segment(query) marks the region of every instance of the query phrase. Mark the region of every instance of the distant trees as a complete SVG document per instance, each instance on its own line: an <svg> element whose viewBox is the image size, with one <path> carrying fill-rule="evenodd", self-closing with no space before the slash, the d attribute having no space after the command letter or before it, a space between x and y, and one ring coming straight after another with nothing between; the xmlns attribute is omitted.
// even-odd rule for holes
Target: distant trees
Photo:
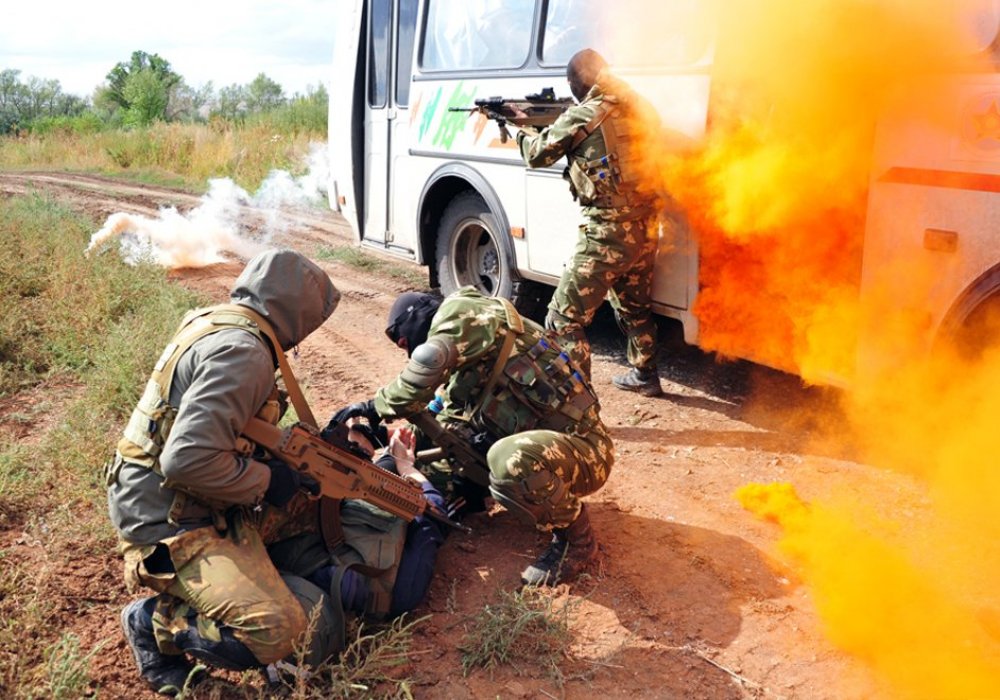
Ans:
<svg viewBox="0 0 1000 700"><path fill-rule="evenodd" d="M20 79L20 71L12 69L0 70L0 134L5 134L20 126L28 126L31 122L43 118L80 115L86 108L86 102L79 97L63 93L58 80L47 80L31 77L25 82Z"/></svg>
<svg viewBox="0 0 1000 700"><path fill-rule="evenodd" d="M14 127L33 129L44 123L45 129L64 128L66 119L84 118L82 126L90 131L96 128L141 128L157 122L221 120L242 123L250 119L267 120L291 129L326 130L328 94L323 86L310 87L304 95L296 94L288 99L280 84L261 72L248 85L233 84L215 91L212 83L196 89L189 86L162 56L134 50L129 60L117 63L106 76L106 82L96 89L90 101L62 92L59 81L34 78L22 82L19 70L0 70L0 135L11 132Z"/></svg>
<svg viewBox="0 0 1000 700"><path fill-rule="evenodd" d="M167 108L173 89L182 82L182 77L172 70L169 62L156 54L149 54L143 51L134 51L129 62L119 62L106 76L108 82L106 96L108 101L119 106L124 112L123 123L127 126L146 126L155 121L165 121L167 117Z"/></svg>

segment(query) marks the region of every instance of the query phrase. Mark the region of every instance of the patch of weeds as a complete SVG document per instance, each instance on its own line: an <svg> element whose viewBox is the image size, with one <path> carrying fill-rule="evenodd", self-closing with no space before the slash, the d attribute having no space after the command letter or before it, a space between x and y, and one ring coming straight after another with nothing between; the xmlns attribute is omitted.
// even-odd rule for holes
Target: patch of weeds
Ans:
<svg viewBox="0 0 1000 700"><path fill-rule="evenodd" d="M421 270L384 260L368 253L359 246L349 245L350 246L322 247L315 252L315 257L322 260L339 262L358 269L388 276L398 280L412 288L425 288L427 283L426 274Z"/></svg>
<svg viewBox="0 0 1000 700"><path fill-rule="evenodd" d="M0 513L15 512L23 500L33 494L39 487L38 481L32 470L33 459L29 449L25 445L14 444L0 450Z"/></svg>
<svg viewBox="0 0 1000 700"><path fill-rule="evenodd" d="M287 669L282 682L292 700L315 700L330 698L353 698L368 697L412 699L411 680L401 674L401 669L409 663L414 653L411 649L413 632L427 617L408 620L405 615L371 632L363 622L351 621L348 636L351 640L338 659L325 662L308 673L297 670L307 668L305 644L297 645L296 654L298 669Z"/></svg>
<svg viewBox="0 0 1000 700"><path fill-rule="evenodd" d="M471 621L459 646L462 656L463 671L467 675L474 667L490 670L502 665L511 666L520 671L524 668L544 668L560 687L564 678L559 663L567 654L572 638L569 628L569 619L574 603L566 598L558 602L551 590L527 586L519 590L511 591L501 590L497 601L486 605Z"/></svg>
<svg viewBox="0 0 1000 700"><path fill-rule="evenodd" d="M88 668L91 660L110 640L104 640L98 644L88 653L82 655L79 638L75 634L66 633L46 651L46 674L48 697L58 700L83 697L90 680Z"/></svg>

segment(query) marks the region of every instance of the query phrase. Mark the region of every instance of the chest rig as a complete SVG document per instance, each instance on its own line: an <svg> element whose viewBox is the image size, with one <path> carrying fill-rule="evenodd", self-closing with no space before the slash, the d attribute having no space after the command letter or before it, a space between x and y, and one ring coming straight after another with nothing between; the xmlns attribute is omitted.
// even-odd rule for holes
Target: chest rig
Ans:
<svg viewBox="0 0 1000 700"><path fill-rule="evenodd" d="M132 413L117 446L117 453L106 477L108 485L114 482L123 463L127 462L148 468L163 478L159 458L173 425L178 409L170 403L170 393L177 365L184 352L202 338L225 329L240 328L254 335L271 348L272 354L284 357L267 322L252 310L236 305L220 305L190 311L182 320L178 330L157 361L140 399ZM275 425L283 413L283 399L275 382L269 397L255 416ZM175 525L189 496L177 490L168 515L168 521ZM164 487L175 488L165 478ZM248 452L252 447L246 443L243 450Z"/></svg>
<svg viewBox="0 0 1000 700"><path fill-rule="evenodd" d="M570 162L568 173L572 192L581 205L605 209L631 208L636 210L636 217L647 215L652 209L648 202L636 191L639 180L639 126L633 118L627 97L621 99L608 95L596 106L593 118L575 134L570 146Z"/></svg>
<svg viewBox="0 0 1000 700"><path fill-rule="evenodd" d="M598 398L568 355L541 326L520 316L507 299L495 298L503 307L507 323L507 330L498 356L477 404L468 414L473 425L484 428L497 438L532 429L546 429L580 435L586 434L597 419Z"/></svg>

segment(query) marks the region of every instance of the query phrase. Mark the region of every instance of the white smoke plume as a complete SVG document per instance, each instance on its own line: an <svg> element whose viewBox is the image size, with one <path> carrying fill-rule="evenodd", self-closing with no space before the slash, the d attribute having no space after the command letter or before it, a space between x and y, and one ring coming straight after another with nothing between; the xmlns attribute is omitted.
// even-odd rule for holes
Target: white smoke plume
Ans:
<svg viewBox="0 0 1000 700"><path fill-rule="evenodd" d="M287 231L291 221L289 212L322 204L329 175L325 144L313 143L308 157L306 174L295 178L286 171L273 170L252 196L228 178L209 179L209 190L195 209L183 214L173 207L162 208L156 218L119 212L108 217L101 229L92 235L85 254L105 249L118 240L120 254L126 263L133 265L141 261L150 261L168 268L203 267L225 261L234 256L245 260L270 247L274 237Z"/></svg>

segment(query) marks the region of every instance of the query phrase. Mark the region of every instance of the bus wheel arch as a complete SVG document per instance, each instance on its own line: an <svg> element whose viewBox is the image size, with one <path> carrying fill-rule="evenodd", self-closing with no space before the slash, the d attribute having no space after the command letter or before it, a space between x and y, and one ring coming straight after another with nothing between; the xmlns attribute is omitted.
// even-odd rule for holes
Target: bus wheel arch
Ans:
<svg viewBox="0 0 1000 700"><path fill-rule="evenodd" d="M957 298L945 316L937 334L935 342L935 352L945 348L957 350L966 359L978 359L988 347L1000 348L1000 265L996 265L978 278Z"/></svg>
<svg viewBox="0 0 1000 700"><path fill-rule="evenodd" d="M420 197L419 220L420 243L424 259L429 266L431 285L436 286L446 295L469 283L485 294L503 296L509 299L522 311L537 317L537 303L542 285L522 279L519 275L508 220L499 198L484 177L472 168L462 163L450 163L440 167L428 180Z"/></svg>

